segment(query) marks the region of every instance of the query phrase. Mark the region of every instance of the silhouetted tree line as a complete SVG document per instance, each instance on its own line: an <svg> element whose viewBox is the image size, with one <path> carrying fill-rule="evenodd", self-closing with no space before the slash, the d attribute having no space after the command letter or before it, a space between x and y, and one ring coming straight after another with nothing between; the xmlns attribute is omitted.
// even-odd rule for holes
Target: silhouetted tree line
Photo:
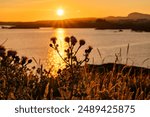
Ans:
<svg viewBox="0 0 150 117"><path fill-rule="evenodd" d="M35 28L46 27L63 28L88 28L105 29L130 29L134 31L145 31L149 32L150 30L150 20L143 19L135 20L126 19L124 20L114 20L96 19L91 19L87 20L81 19L72 19L68 20L58 20L54 21L54 20L49 21L45 21L27 22L0 22L0 25L9 25L13 26L9 28Z"/></svg>
<svg viewBox="0 0 150 117"><path fill-rule="evenodd" d="M96 22L96 27L97 25L96 29L130 29L134 31L148 31L149 33L150 29L150 20L141 19L137 20L125 20L113 21L109 21L101 19L97 19Z"/></svg>

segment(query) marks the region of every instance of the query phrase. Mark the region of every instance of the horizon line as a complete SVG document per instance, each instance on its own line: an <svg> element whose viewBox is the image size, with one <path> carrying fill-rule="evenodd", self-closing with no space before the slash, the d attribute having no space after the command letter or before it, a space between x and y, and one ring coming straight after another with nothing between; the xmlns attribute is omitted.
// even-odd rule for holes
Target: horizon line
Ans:
<svg viewBox="0 0 150 117"><path fill-rule="evenodd" d="M0 22L32 22L45 21L60 21L69 20L82 19L103 19L111 17L116 17L114 18L122 17L123 18L128 17L129 14L133 13L137 13L145 15L150 15L150 14L146 13L136 12L137 11L128 13L128 15L124 16L114 16L112 15L104 17L95 17L93 16L89 17L91 16L87 17L76 17L61 19L42 19L32 20L28 20L24 21L26 20L22 21L21 20L19 21L20 20L12 21L8 21L10 20L6 21L1 21L0 19Z"/></svg>

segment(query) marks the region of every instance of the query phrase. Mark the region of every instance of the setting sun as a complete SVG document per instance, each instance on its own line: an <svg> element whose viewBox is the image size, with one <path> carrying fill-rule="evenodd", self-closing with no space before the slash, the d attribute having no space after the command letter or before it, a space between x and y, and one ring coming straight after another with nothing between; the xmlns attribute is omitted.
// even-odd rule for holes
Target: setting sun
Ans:
<svg viewBox="0 0 150 117"><path fill-rule="evenodd" d="M63 16L64 14L64 10L62 9L58 9L57 12L58 17L59 16Z"/></svg>

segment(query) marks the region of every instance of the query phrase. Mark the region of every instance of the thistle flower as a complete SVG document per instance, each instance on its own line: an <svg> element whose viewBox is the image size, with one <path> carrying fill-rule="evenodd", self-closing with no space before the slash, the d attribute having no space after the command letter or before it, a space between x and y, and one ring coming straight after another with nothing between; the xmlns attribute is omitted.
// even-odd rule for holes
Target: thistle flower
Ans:
<svg viewBox="0 0 150 117"><path fill-rule="evenodd" d="M59 47L58 43L57 45L56 43L56 47Z"/></svg>
<svg viewBox="0 0 150 117"><path fill-rule="evenodd" d="M4 57L5 56L5 52L1 51L0 52L0 57Z"/></svg>
<svg viewBox="0 0 150 117"><path fill-rule="evenodd" d="M82 46L86 43L85 42L84 40L80 40L79 42L80 46Z"/></svg>
<svg viewBox="0 0 150 117"><path fill-rule="evenodd" d="M89 54L92 50L93 49L90 45L89 48L84 51L86 52L84 53Z"/></svg>
<svg viewBox="0 0 150 117"><path fill-rule="evenodd" d="M88 53L88 49L87 50L86 48L85 53Z"/></svg>
<svg viewBox="0 0 150 117"><path fill-rule="evenodd" d="M57 38L56 37L52 37L51 40L53 44L57 44L56 43Z"/></svg>
<svg viewBox="0 0 150 117"><path fill-rule="evenodd" d="M53 45L52 44L48 45L53 48Z"/></svg>
<svg viewBox="0 0 150 117"><path fill-rule="evenodd" d="M67 52L65 53L69 53L69 49L67 49L63 51Z"/></svg>
<svg viewBox="0 0 150 117"><path fill-rule="evenodd" d="M18 52L11 50L10 49L7 53L7 56L10 57L15 58L15 57L17 53Z"/></svg>
<svg viewBox="0 0 150 117"><path fill-rule="evenodd" d="M27 57L23 56L22 59L21 64L24 65L26 63L27 59Z"/></svg>
<svg viewBox="0 0 150 117"><path fill-rule="evenodd" d="M28 62L28 64L32 63L32 59L29 59Z"/></svg>
<svg viewBox="0 0 150 117"><path fill-rule="evenodd" d="M69 37L65 37L65 42L69 43L70 42L70 38Z"/></svg>
<svg viewBox="0 0 150 117"><path fill-rule="evenodd" d="M89 45L89 50L88 48L89 54L91 52L93 48L90 46Z"/></svg>
<svg viewBox="0 0 150 117"><path fill-rule="evenodd" d="M77 39L73 36L71 36L71 43L73 46L77 43Z"/></svg>
<svg viewBox="0 0 150 117"><path fill-rule="evenodd" d="M5 51L6 49L2 46L0 46L0 57L4 57L5 55Z"/></svg>
<svg viewBox="0 0 150 117"><path fill-rule="evenodd" d="M20 59L19 56L15 56L15 60L14 63L19 63Z"/></svg>

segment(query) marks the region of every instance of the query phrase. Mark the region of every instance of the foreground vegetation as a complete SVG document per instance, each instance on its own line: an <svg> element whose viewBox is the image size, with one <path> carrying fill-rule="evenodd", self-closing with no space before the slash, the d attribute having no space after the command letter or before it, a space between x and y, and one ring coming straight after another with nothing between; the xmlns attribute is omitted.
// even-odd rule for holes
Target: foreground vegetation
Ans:
<svg viewBox="0 0 150 117"><path fill-rule="evenodd" d="M30 68L27 66L33 61L25 57L19 57L16 51L9 50L7 51L1 44L0 49L0 99L6 100L10 99L21 100L26 100L57 99L83 99L92 100L90 99L107 100L150 100L150 70L148 69L140 68L124 65L117 64L116 62L112 64L105 64L97 66L93 65L88 65L89 57L93 47L89 46L85 51L83 60L79 60L76 56L81 47L85 45L85 40L80 40L78 44L78 40L74 36L70 37L66 37L65 41L68 46L69 47L65 50L66 56L64 59L59 52L59 46L57 43L57 38L51 38L51 42L50 47L54 49L59 55L66 65L65 69L59 69L56 77L52 76L50 70L45 70L42 65L39 69L34 67Z"/></svg>

